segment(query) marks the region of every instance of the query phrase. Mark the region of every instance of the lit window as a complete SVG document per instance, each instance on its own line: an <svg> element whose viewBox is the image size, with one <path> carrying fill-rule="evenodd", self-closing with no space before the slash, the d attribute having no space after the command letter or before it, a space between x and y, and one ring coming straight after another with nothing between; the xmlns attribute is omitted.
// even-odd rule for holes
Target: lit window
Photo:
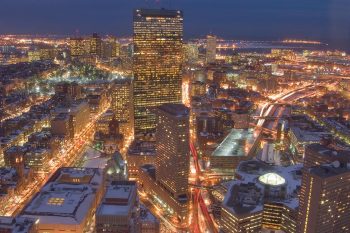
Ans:
<svg viewBox="0 0 350 233"><path fill-rule="evenodd" d="M63 205L64 201L64 198L49 198L48 203L50 205Z"/></svg>

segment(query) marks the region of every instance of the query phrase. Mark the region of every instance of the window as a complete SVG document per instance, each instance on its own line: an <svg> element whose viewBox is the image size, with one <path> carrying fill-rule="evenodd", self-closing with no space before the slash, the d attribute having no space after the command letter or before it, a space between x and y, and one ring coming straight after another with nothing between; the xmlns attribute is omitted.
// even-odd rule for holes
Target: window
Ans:
<svg viewBox="0 0 350 233"><path fill-rule="evenodd" d="M64 201L64 198L49 198L48 203L50 205L55 205L59 206L63 205Z"/></svg>

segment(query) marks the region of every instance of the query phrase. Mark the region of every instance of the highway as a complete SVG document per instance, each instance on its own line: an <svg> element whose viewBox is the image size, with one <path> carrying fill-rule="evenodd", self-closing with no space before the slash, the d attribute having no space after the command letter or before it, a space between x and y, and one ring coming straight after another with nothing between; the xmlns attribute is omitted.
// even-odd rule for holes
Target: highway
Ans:
<svg viewBox="0 0 350 233"><path fill-rule="evenodd" d="M192 202L191 223L191 229L195 232L208 232L217 233L218 231L217 227L216 227L212 218L204 201L201 188L199 188L201 185L201 181L200 179L201 175L201 171L198 159L198 154L193 142L190 142L190 149L193 159L196 172L195 174L196 178L196 183L199 187L192 186L192 198L193 204ZM199 224L203 219L205 224Z"/></svg>

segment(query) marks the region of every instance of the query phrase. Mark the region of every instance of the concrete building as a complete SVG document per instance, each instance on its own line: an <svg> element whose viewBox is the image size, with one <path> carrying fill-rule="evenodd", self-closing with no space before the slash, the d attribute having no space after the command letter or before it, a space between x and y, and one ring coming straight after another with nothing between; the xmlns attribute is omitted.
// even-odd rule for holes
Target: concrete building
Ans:
<svg viewBox="0 0 350 233"><path fill-rule="evenodd" d="M165 206L169 213L178 218L180 222L185 222L188 216L188 198L189 154L189 109L183 105L179 104L164 104L156 110L158 124L156 134L156 154L155 165L145 165L141 167L139 181L144 190L151 198L158 197L154 199Z"/></svg>
<svg viewBox="0 0 350 233"><path fill-rule="evenodd" d="M133 99L134 101L133 94L133 82L129 79L124 79L122 80L118 80L114 82L112 92L112 98L111 107L114 113L116 118L121 126L121 133L126 137L133 136L134 120L134 106Z"/></svg>
<svg viewBox="0 0 350 233"><path fill-rule="evenodd" d="M102 42L101 38L97 33L93 33L92 37L90 39L90 55L94 55L95 56L100 57L102 53Z"/></svg>
<svg viewBox="0 0 350 233"><path fill-rule="evenodd" d="M61 106L56 108L55 111L58 117L56 126L56 122L52 125L51 130L53 135L60 135L60 133L64 133L64 135L67 135L66 126L67 128L67 114L68 116L68 123L69 129L68 136L72 139L79 135L85 127L90 121L90 111L89 104L85 101L77 101L68 106ZM55 117L54 120L55 121Z"/></svg>
<svg viewBox="0 0 350 233"><path fill-rule="evenodd" d="M225 233L252 232L257 232L281 231L287 233L295 233L297 229L298 190L301 182L301 172L302 166L298 165L286 167L276 166L272 166L260 161L254 160L241 162L237 170L236 175L237 179L232 181L222 204L221 217L221 230Z"/></svg>
<svg viewBox="0 0 350 233"><path fill-rule="evenodd" d="M349 163L342 163L338 161L335 161L330 164L326 164L304 169L301 187L299 203L298 226L298 233L317 233L340 232L350 232L350 168Z"/></svg>
<svg viewBox="0 0 350 233"><path fill-rule="evenodd" d="M114 181L108 186L105 194L101 203L96 211L96 232L98 233L109 232L113 233L118 232L126 232L133 233L140 232L140 228L139 217L137 189L136 182L128 181Z"/></svg>
<svg viewBox="0 0 350 233"><path fill-rule="evenodd" d="M206 63L215 63L216 59L216 50L217 40L216 36L210 35L207 36L206 45Z"/></svg>
<svg viewBox="0 0 350 233"><path fill-rule="evenodd" d="M64 231L84 233L87 229L90 229L94 213L103 195L104 189L104 181L102 169L92 168L59 168L52 176L45 185L22 210L20 216L38 221L37 228L38 233L50 232L51 233L58 233Z"/></svg>
<svg viewBox="0 0 350 233"><path fill-rule="evenodd" d="M19 217L10 217L0 216L0 232L3 233L36 233L37 231L37 222L33 221L32 219Z"/></svg>
<svg viewBox="0 0 350 233"><path fill-rule="evenodd" d="M84 43L84 39L80 37L76 37L74 38L70 38L69 42L70 54L72 58L76 58L84 55L85 53Z"/></svg>
<svg viewBox="0 0 350 233"><path fill-rule="evenodd" d="M311 144L306 146L305 149L304 163L304 168L306 169L324 164L328 164L333 162L335 161L339 161L342 163L350 163L350 151L348 150L340 150L334 147L330 144L330 145L319 144L315 143L316 144Z"/></svg>
<svg viewBox="0 0 350 233"><path fill-rule="evenodd" d="M127 153L126 158L128 162L128 167L127 165L128 170L129 178L133 179L138 180L139 174L139 168L144 165L149 164L155 164L156 154L156 143L151 141L147 141L139 140L135 139L131 144L128 149Z"/></svg>
<svg viewBox="0 0 350 233"><path fill-rule="evenodd" d="M179 104L165 104L157 108L157 122L158 122L156 134L156 154L157 154L155 163L157 180L173 196L177 198L186 197L188 193L189 151L189 109L183 105Z"/></svg>
<svg viewBox="0 0 350 233"><path fill-rule="evenodd" d="M253 157L254 153L259 145L259 140L255 137L252 129L232 129L222 142L216 147L209 157L211 169L212 169L221 174L233 175L235 170L240 162L251 159Z"/></svg>

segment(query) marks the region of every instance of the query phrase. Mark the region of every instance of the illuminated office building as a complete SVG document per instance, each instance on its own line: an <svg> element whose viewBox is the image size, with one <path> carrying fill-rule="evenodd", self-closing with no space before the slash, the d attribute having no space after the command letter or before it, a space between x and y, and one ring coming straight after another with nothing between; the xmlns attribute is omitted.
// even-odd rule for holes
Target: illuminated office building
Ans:
<svg viewBox="0 0 350 233"><path fill-rule="evenodd" d="M108 37L104 42L103 40L102 47L102 56L105 58L112 58L119 57L120 55L120 44L115 37Z"/></svg>
<svg viewBox="0 0 350 233"><path fill-rule="evenodd" d="M97 33L93 33L92 37L90 39L90 55L101 56L101 52L102 42L101 38Z"/></svg>
<svg viewBox="0 0 350 233"><path fill-rule="evenodd" d="M150 197L157 197L154 201L161 203L165 208L168 213L178 218L179 221L186 222L188 217L189 205L188 191L189 163L189 109L181 104L165 104L157 108L156 113L158 123L156 133L156 156L154 165L148 164L141 167L139 171L139 179L140 185Z"/></svg>
<svg viewBox="0 0 350 233"><path fill-rule="evenodd" d="M315 143L316 144L311 144L306 146L305 148L304 163L303 161L304 167L304 169L306 169L323 164L327 164L331 163L335 161L339 161L342 163L350 163L350 151L348 150L341 150L333 148L332 149L332 145L321 144Z"/></svg>
<svg viewBox="0 0 350 233"><path fill-rule="evenodd" d="M71 57L74 58L81 56L83 56L85 53L85 46L84 39L80 37L76 37L74 38L70 38L69 44Z"/></svg>
<svg viewBox="0 0 350 233"><path fill-rule="evenodd" d="M156 134L156 159L155 163L156 171L156 176L160 183L170 192L172 196L178 197L187 195L188 189L189 156L189 109L181 104L166 104L157 108L157 122L158 122Z"/></svg>
<svg viewBox="0 0 350 233"><path fill-rule="evenodd" d="M206 47L206 62L209 63L214 63L216 59L216 50L217 40L216 36L210 35L207 36Z"/></svg>
<svg viewBox="0 0 350 233"><path fill-rule="evenodd" d="M339 161L335 161L332 163L313 167L304 170L303 175L299 201L299 209L298 222L299 226L298 231L300 233L317 233L340 232L350 232L350 169L349 164L340 163Z"/></svg>
<svg viewBox="0 0 350 233"><path fill-rule="evenodd" d="M114 84L114 88L112 92L112 104L111 102L112 109L115 114L116 119L119 123L122 129L124 135L126 134L131 136L132 134L134 122L133 97L133 82L129 79L125 79L121 80L117 80Z"/></svg>
<svg viewBox="0 0 350 233"><path fill-rule="evenodd" d="M181 91L181 83L182 81L181 72L183 37L183 17L181 11L160 9L159 10L147 9L139 9L134 11L134 24L133 28L134 32L133 38L134 42L133 73L134 71L134 100L135 122L135 134L155 131L156 118L151 109L166 103L180 103L182 98Z"/></svg>
<svg viewBox="0 0 350 233"><path fill-rule="evenodd" d="M197 44L191 43L189 43L184 45L184 61L188 63L194 63L198 61L199 57L199 49Z"/></svg>
<svg viewBox="0 0 350 233"><path fill-rule="evenodd" d="M230 185L221 206L221 231L225 233L244 233L275 232L296 233L297 228L298 204L298 192L301 180L301 164L297 165L285 167L279 166L272 166L257 160L249 160L240 163L236 171L236 179L230 182Z"/></svg>

